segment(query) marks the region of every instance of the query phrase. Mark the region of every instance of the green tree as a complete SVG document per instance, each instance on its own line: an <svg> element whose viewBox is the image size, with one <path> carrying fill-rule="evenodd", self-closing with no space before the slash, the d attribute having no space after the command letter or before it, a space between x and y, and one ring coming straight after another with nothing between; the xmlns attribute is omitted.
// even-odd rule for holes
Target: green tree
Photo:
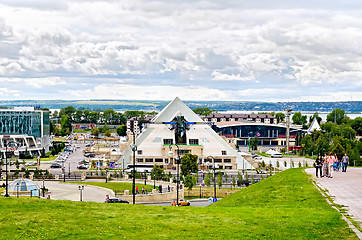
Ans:
<svg viewBox="0 0 362 240"><path fill-rule="evenodd" d="M192 190L193 186L197 185L196 184L196 177L190 174L187 174L185 177L185 186L189 189L187 190Z"/></svg>
<svg viewBox="0 0 362 240"><path fill-rule="evenodd" d="M209 187L211 184L211 174L209 171L205 176L205 177L204 181L205 185Z"/></svg>
<svg viewBox="0 0 362 240"><path fill-rule="evenodd" d="M122 125L118 127L117 127L116 131L119 136L126 136L127 134L127 129L126 125Z"/></svg>
<svg viewBox="0 0 362 240"><path fill-rule="evenodd" d="M95 127L93 129L92 127L91 133L92 135L98 138L98 137L100 133L100 132L99 128Z"/></svg>
<svg viewBox="0 0 362 240"><path fill-rule="evenodd" d="M228 175L225 171L224 177L226 184L228 181Z"/></svg>
<svg viewBox="0 0 362 240"><path fill-rule="evenodd" d="M106 130L104 133L104 134L106 137L110 137L111 135L111 131L110 130Z"/></svg>
<svg viewBox="0 0 362 240"><path fill-rule="evenodd" d="M198 157L199 156L187 153L185 155L181 157L181 175L182 175L186 176L187 174L196 173L198 170L198 165L197 163Z"/></svg>
<svg viewBox="0 0 362 240"><path fill-rule="evenodd" d="M232 178L232 185L235 189L236 182L235 175L233 175Z"/></svg>
<svg viewBox="0 0 362 240"><path fill-rule="evenodd" d="M206 107L199 107L195 109L192 110L197 114L202 116L206 116L211 114L217 112L216 110L211 110L210 108Z"/></svg>
<svg viewBox="0 0 362 240"><path fill-rule="evenodd" d="M280 112L278 113L276 113L275 116L277 120L278 123L284 122L285 118L285 114Z"/></svg>
<svg viewBox="0 0 362 240"><path fill-rule="evenodd" d="M332 122L336 124L341 124L343 120L345 117L345 111L337 108L338 109L333 110L331 113L327 115L327 122Z"/></svg>
<svg viewBox="0 0 362 240"><path fill-rule="evenodd" d="M297 112L293 114L292 118L293 124L301 125L305 125L307 122L307 117L306 115L302 115L301 112Z"/></svg>
<svg viewBox="0 0 362 240"><path fill-rule="evenodd" d="M315 112L311 117L310 115L309 121L310 123L313 122L313 121L315 117L319 125L321 123L322 119L319 115L318 112Z"/></svg>
<svg viewBox="0 0 362 240"><path fill-rule="evenodd" d="M218 172L217 181L217 185L219 186L219 190L222 186L222 175L220 171Z"/></svg>
<svg viewBox="0 0 362 240"><path fill-rule="evenodd" d="M352 122L351 120L350 126L355 130L357 135L361 136L362 134L362 117L359 117L355 118Z"/></svg>
<svg viewBox="0 0 362 240"><path fill-rule="evenodd" d="M61 122L61 130L60 134L63 136L65 136L70 134L72 130L72 126L70 121L68 117L68 115L62 115Z"/></svg>
<svg viewBox="0 0 362 240"><path fill-rule="evenodd" d="M153 167L152 171L151 169L151 174L153 177L154 175L156 179L162 179L160 178L164 175L164 171L161 167L160 169L160 166L156 164Z"/></svg>
<svg viewBox="0 0 362 240"><path fill-rule="evenodd" d="M258 138L256 137L252 138L250 141L250 145L252 150L257 150L258 142Z"/></svg>

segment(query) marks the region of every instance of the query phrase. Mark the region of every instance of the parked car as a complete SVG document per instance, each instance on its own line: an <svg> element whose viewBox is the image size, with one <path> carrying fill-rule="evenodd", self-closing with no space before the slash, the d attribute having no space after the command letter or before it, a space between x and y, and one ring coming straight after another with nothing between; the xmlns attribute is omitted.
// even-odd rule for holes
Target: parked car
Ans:
<svg viewBox="0 0 362 240"><path fill-rule="evenodd" d="M270 156L273 158L282 158L283 157L282 153L274 153Z"/></svg>
<svg viewBox="0 0 362 240"><path fill-rule="evenodd" d="M51 166L51 168L62 168L62 165L58 163L53 163Z"/></svg>
<svg viewBox="0 0 362 240"><path fill-rule="evenodd" d="M85 159L83 159L79 161L79 164L89 164L89 160Z"/></svg>
<svg viewBox="0 0 362 240"><path fill-rule="evenodd" d="M83 164L80 164L76 167L79 169L88 169L88 166Z"/></svg>
<svg viewBox="0 0 362 240"><path fill-rule="evenodd" d="M33 166L37 165L37 162L31 161L30 162L26 162L25 165L26 166Z"/></svg>
<svg viewBox="0 0 362 240"><path fill-rule="evenodd" d="M124 200L122 200L118 198L110 198L108 199L104 202L109 203L125 203L129 204L129 202Z"/></svg>
<svg viewBox="0 0 362 240"><path fill-rule="evenodd" d="M93 157L97 156L93 153L88 153L83 155L86 157Z"/></svg>
<svg viewBox="0 0 362 240"><path fill-rule="evenodd" d="M186 200L183 199L179 199L178 207L179 206L190 206L190 202ZM176 206L177 204L177 200L175 199L173 199L171 203L172 206Z"/></svg>
<svg viewBox="0 0 362 240"><path fill-rule="evenodd" d="M262 157L258 155L254 155L252 158L256 160L262 160Z"/></svg>
<svg viewBox="0 0 362 240"><path fill-rule="evenodd" d="M80 148L80 145L75 145L76 148Z"/></svg>

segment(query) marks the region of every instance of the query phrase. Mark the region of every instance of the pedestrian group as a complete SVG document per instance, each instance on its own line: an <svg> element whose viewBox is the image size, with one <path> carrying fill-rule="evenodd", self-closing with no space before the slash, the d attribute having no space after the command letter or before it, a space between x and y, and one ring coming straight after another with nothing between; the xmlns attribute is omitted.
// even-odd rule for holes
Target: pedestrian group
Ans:
<svg viewBox="0 0 362 240"><path fill-rule="evenodd" d="M335 171L337 172L341 170L341 171L346 173L349 160L349 158L346 153L345 153L343 157L339 159L338 156L330 152L328 156L327 152L324 156L319 155L316 160L314 164L314 165L316 169L316 177L326 177L333 178L333 172Z"/></svg>

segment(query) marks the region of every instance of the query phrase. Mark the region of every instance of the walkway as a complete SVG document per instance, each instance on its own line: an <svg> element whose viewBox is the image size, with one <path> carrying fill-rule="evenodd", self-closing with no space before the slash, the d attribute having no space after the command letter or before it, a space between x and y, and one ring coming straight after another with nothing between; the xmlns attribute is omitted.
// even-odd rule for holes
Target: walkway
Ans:
<svg viewBox="0 0 362 240"><path fill-rule="evenodd" d="M346 206L348 212L355 220L360 222L361 226L362 224L362 168L348 168L346 172L333 172L333 178L325 178L327 177L320 178L316 178L318 183L324 188L328 190L330 195L334 198L334 203ZM315 177L315 168L309 168L305 171Z"/></svg>
<svg viewBox="0 0 362 240"><path fill-rule="evenodd" d="M65 200L80 201L80 192L78 188L79 184L75 184L67 183L52 181L45 181L45 187L49 189L50 193L45 196L50 195L50 199L61 200ZM82 195L83 201L104 202L107 194L111 195L111 191L106 189L88 185L84 187L83 193ZM36 182L41 187L43 182ZM86 182L83 183L86 184Z"/></svg>

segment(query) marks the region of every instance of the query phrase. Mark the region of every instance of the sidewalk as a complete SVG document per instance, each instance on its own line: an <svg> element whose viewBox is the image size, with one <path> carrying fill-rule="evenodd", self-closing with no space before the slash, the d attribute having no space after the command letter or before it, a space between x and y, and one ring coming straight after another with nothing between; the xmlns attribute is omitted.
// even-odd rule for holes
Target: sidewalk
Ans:
<svg viewBox="0 0 362 240"><path fill-rule="evenodd" d="M348 211L348 214L362 225L362 168L348 168L346 172L333 172L333 178L325 178L327 177L320 178L316 178L318 184L329 191L329 195L333 197L335 203L337 204L344 205ZM305 170L315 178L315 168L309 168Z"/></svg>

